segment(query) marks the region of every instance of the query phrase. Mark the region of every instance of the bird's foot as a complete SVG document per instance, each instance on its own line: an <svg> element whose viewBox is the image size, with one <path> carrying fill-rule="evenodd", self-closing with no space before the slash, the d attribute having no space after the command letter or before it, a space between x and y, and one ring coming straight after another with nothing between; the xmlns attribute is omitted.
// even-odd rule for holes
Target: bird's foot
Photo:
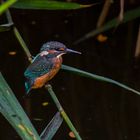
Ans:
<svg viewBox="0 0 140 140"><path fill-rule="evenodd" d="M45 88L47 89L52 87L51 86L50 84L45 84Z"/></svg>

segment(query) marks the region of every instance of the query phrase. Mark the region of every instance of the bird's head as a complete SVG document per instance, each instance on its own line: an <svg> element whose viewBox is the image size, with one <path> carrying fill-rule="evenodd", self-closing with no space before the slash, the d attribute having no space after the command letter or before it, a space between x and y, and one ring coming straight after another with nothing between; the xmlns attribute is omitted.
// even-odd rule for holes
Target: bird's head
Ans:
<svg viewBox="0 0 140 140"><path fill-rule="evenodd" d="M80 52L72 50L67 48L64 44L57 41L51 41L49 42L48 42L44 44L43 45L40 50L40 52L46 52L50 54L62 55L68 53L73 53L82 54Z"/></svg>

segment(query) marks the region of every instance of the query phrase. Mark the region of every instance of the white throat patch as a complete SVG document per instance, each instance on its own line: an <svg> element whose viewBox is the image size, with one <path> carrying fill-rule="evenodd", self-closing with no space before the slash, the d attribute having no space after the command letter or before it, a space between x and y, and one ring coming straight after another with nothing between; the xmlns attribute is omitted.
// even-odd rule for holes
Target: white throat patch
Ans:
<svg viewBox="0 0 140 140"><path fill-rule="evenodd" d="M66 54L64 53L62 53L58 55L57 58L61 57L63 54Z"/></svg>
<svg viewBox="0 0 140 140"><path fill-rule="evenodd" d="M40 56L44 56L45 54L45 56L49 54L49 52L47 51L42 51L40 54Z"/></svg>

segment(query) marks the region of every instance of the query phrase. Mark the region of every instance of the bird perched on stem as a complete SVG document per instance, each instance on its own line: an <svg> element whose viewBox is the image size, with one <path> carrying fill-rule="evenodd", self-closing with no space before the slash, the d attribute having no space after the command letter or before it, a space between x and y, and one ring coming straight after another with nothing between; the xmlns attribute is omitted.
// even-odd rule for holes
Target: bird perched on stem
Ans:
<svg viewBox="0 0 140 140"><path fill-rule="evenodd" d="M25 87L27 95L31 89L41 88L43 86L54 77L61 67L62 61L62 55L68 53L74 53L81 54L80 52L69 49L62 43L55 41L51 41L46 43L41 47L40 52L40 53L36 55L32 62L27 68L24 74L24 75L26 78Z"/></svg>

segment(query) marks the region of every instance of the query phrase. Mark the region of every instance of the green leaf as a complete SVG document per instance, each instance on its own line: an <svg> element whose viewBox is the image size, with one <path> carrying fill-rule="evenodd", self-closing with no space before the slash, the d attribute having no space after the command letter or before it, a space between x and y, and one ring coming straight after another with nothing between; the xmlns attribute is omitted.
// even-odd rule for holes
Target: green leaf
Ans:
<svg viewBox="0 0 140 140"><path fill-rule="evenodd" d="M18 0L8 0L1 5L0 6L0 15L5 11L13 4Z"/></svg>
<svg viewBox="0 0 140 140"><path fill-rule="evenodd" d="M133 10L128 11L124 13L124 18L122 22L119 22L117 17L109 21L103 26L97 29L93 30L86 34L75 42L75 44L79 43L85 40L95 36L100 33L103 32L110 30L112 28L117 27L118 23L120 24L128 22L137 18L140 17L140 7L137 8Z"/></svg>
<svg viewBox="0 0 140 140"><path fill-rule="evenodd" d="M140 92L130 87L119 82L109 78L101 76L87 72L76 68L65 65L62 65L61 69L68 71L81 76L97 80L110 83L118 86L122 88L137 94L140 95Z"/></svg>
<svg viewBox="0 0 140 140"><path fill-rule="evenodd" d="M14 94L4 79L1 73L0 74L0 113L4 116L17 132L23 140L40 140L39 136L36 131L32 124L31 123L29 119L25 113L23 109L16 98Z"/></svg>
<svg viewBox="0 0 140 140"><path fill-rule="evenodd" d="M2 32L9 31L13 25L12 23L7 23L9 24L4 24L0 25L0 32Z"/></svg>
<svg viewBox="0 0 140 140"><path fill-rule="evenodd" d="M19 1L15 3L12 7L14 8L23 9L36 9L40 10L38 9L49 10L65 10L76 9L83 8L91 6L92 5L81 5L77 3L67 2L55 1L49 0L51 1L47 0L19 0Z"/></svg>
<svg viewBox="0 0 140 140"><path fill-rule="evenodd" d="M51 140L55 134L57 132L63 121L63 119L59 111L54 115L54 116L47 126L41 134L41 136L40 134L41 140Z"/></svg>

